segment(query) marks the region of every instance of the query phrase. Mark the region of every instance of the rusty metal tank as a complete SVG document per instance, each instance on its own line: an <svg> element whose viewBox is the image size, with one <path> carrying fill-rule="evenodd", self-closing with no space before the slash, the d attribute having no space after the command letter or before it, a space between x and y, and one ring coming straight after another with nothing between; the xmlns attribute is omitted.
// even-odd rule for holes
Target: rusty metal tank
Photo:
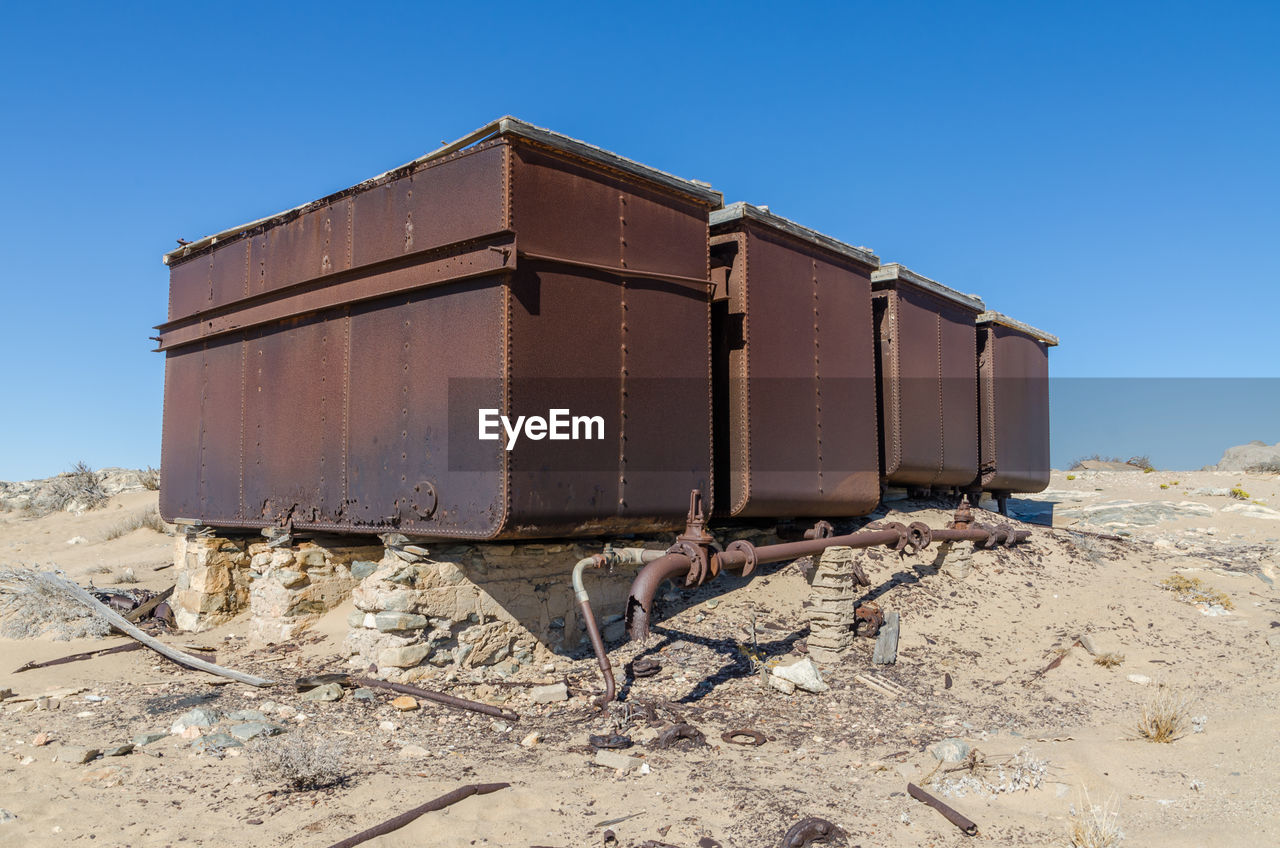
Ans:
<svg viewBox="0 0 1280 848"><path fill-rule="evenodd" d="M882 474L885 484L918 489L963 487L971 483L978 473L978 371L974 353L976 346L976 317L986 308L978 297L961 293L893 262L872 272L873 306L876 328L877 377L880 415L880 449Z"/></svg>
<svg viewBox="0 0 1280 848"><path fill-rule="evenodd" d="M853 247L750 204L736 203L711 213L714 340L716 349L716 473L720 513L737 517L832 517L866 514L880 501L870 273L879 266L877 257L867 249Z"/></svg>
<svg viewBox="0 0 1280 848"><path fill-rule="evenodd" d="M166 520L187 519L218 527L290 526L295 529L473 539L540 538L658 530L681 526L693 487L712 497L707 213L722 201L712 190L508 116L413 162L315 202L185 245L164 257L171 270L169 315L157 338L166 358L161 511ZM497 439L482 438L482 411L554 421L557 409L584 420L577 440L556 438L573 432L530 426L509 451L502 426Z"/></svg>
<svg viewBox="0 0 1280 848"><path fill-rule="evenodd" d="M1042 491L1048 484L1050 475L1048 348L1058 345L1058 338L1000 313L987 311L977 316L977 345L979 369L980 475L973 485L1002 497L1010 493Z"/></svg>

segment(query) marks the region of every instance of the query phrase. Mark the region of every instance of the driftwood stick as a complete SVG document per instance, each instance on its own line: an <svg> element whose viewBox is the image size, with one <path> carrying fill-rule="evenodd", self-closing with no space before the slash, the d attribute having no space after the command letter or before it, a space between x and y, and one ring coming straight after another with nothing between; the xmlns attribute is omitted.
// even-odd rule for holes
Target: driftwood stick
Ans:
<svg viewBox="0 0 1280 848"><path fill-rule="evenodd" d="M100 656L143 649L143 645L137 642L130 641L113 647L78 653L65 656L51 660L40 662L29 662L16 669L13 673L19 673L30 670L60 665L89 659Z"/></svg>
<svg viewBox="0 0 1280 848"><path fill-rule="evenodd" d="M275 686L275 682L222 667L190 655L166 645L145 633L116 612L97 601L91 594L79 586L50 573L40 572L33 576L52 589L63 592L83 604L95 615L101 618L124 634L179 665L212 674L257 687Z"/></svg>
<svg viewBox="0 0 1280 848"><path fill-rule="evenodd" d="M401 684L369 678L356 678L352 681L357 685L369 688L380 688L405 694L451 707L490 715L514 722L519 720L519 715L503 708L405 684Z"/></svg>
<svg viewBox="0 0 1280 848"><path fill-rule="evenodd" d="M330 848L352 848L367 841L393 832L407 825L426 813L446 808L473 795L485 795L509 787L510 783L491 783L466 785L364 831L333 844Z"/></svg>

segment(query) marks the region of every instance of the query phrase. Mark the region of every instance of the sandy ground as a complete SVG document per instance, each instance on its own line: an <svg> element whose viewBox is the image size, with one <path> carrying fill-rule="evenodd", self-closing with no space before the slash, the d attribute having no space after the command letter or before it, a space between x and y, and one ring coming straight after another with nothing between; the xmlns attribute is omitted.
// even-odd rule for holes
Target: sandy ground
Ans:
<svg viewBox="0 0 1280 848"><path fill-rule="evenodd" d="M326 846L465 783L510 781L511 788L432 813L370 846L505 846L670 845L777 846L787 828L804 816L823 816L849 831L848 845L956 846L972 842L935 812L906 795L907 781L921 782L979 824L982 844L1062 847L1084 798L1116 802L1126 844L1177 847L1280 845L1274 788L1280 779L1280 637L1280 596L1275 585L1280 522L1264 511L1280 505L1280 478L1209 473L1055 472L1047 494L1013 502L1016 513L1043 523L1023 548L975 552L967 578L938 569L936 547L913 557L875 551L862 558L878 603L901 614L902 636L896 665L872 666L872 640L862 639L841 663L823 667L829 692L785 695L764 686L743 650L753 623L762 655L785 664L802 657L808 587L799 564L766 567L751 581L727 577L694 591L669 591L648 645L615 648L616 666L644 653L662 663L658 676L626 681L621 703L600 714L588 702L599 683L594 661L586 656L520 670L508 679L468 671L427 685L502 705L521 715L515 724L426 704L412 712L397 712L386 697L307 703L287 685L260 691L181 669L143 650L13 675L21 663L118 643L120 639L0 641L0 687L16 694L0 705L0 807L16 817L0 823L4 845ZM196 704L222 712L261 709L266 701L299 710L302 718L273 715L289 733L343 743L347 778L341 787L293 793L250 777L251 754L239 749L199 754L179 735L81 766L51 761L62 745L106 748L168 725ZM121 518L154 504L155 494L137 491L81 516L0 514L0 564L55 564L80 581L107 585L128 566L148 589L169 586L171 539L148 529L104 542ZM198 636L172 635L167 641L215 646L219 663L288 682L304 674L344 670L337 649L348 609L334 610L297 650L248 648L244 620ZM1186 731L1170 745L1147 742L1134 732L1141 708L1162 684L1191 700ZM1036 787L1007 789L1013 766L944 773L927 747L944 738L962 739L990 766L1026 751ZM595 764L587 736L617 731L630 735L643 766L625 774ZM1182 602L1159 581L1177 573L1201 578L1233 602L1226 615ZM664 725L681 718L706 734L707 746L657 751L648 744ZM1189 504L1152 523L1118 521L1107 503ZM950 515L930 504L897 502L894 517L942 525ZM528 698L531 684L567 681L571 699L539 706ZM726 744L720 734L735 728L753 728L769 737L759 748ZM1074 641L1083 632L1124 662L1106 669ZM70 687L57 708L26 712L20 699ZM901 688L901 696L885 696L854 679L867 671ZM1250 500L1194 491L1247 489ZM1062 664L1039 675L1062 649Z"/></svg>

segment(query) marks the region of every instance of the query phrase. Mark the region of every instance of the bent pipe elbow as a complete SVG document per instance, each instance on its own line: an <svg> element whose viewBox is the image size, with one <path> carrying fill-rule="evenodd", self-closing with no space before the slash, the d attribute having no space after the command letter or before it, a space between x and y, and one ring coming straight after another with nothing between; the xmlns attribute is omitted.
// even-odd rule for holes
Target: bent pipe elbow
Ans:
<svg viewBox="0 0 1280 848"><path fill-rule="evenodd" d="M675 553L664 555L652 561L641 570L631 586L624 618L630 639L634 641L643 641L649 634L649 625L654 595L663 581L682 573L687 573L693 568L693 561L686 555Z"/></svg>

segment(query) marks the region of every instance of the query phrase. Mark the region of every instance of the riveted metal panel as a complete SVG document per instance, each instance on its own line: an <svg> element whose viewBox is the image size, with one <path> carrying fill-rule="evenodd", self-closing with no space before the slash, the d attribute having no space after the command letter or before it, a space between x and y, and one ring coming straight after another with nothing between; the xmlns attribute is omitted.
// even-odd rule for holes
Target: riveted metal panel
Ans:
<svg viewBox="0 0 1280 848"><path fill-rule="evenodd" d="M995 322L983 322L978 325L979 371L980 378L981 476L976 483L986 490L1001 493L1042 491L1049 483L1049 409L1048 344L1033 335Z"/></svg>
<svg viewBox="0 0 1280 848"><path fill-rule="evenodd" d="M978 405L975 318L978 312L901 280L875 295L882 468L885 482L900 486L937 487L965 486L975 478L978 460Z"/></svg>
<svg viewBox="0 0 1280 848"><path fill-rule="evenodd" d="M728 357L726 440L717 444L717 469L727 469L730 496L721 509L734 516L790 516L827 517L863 514L874 508L880 498L870 284L871 264L794 234L803 228L771 226L767 220L744 215L713 225L712 252L718 264L728 264L724 294L729 305L720 322L718 342Z"/></svg>

